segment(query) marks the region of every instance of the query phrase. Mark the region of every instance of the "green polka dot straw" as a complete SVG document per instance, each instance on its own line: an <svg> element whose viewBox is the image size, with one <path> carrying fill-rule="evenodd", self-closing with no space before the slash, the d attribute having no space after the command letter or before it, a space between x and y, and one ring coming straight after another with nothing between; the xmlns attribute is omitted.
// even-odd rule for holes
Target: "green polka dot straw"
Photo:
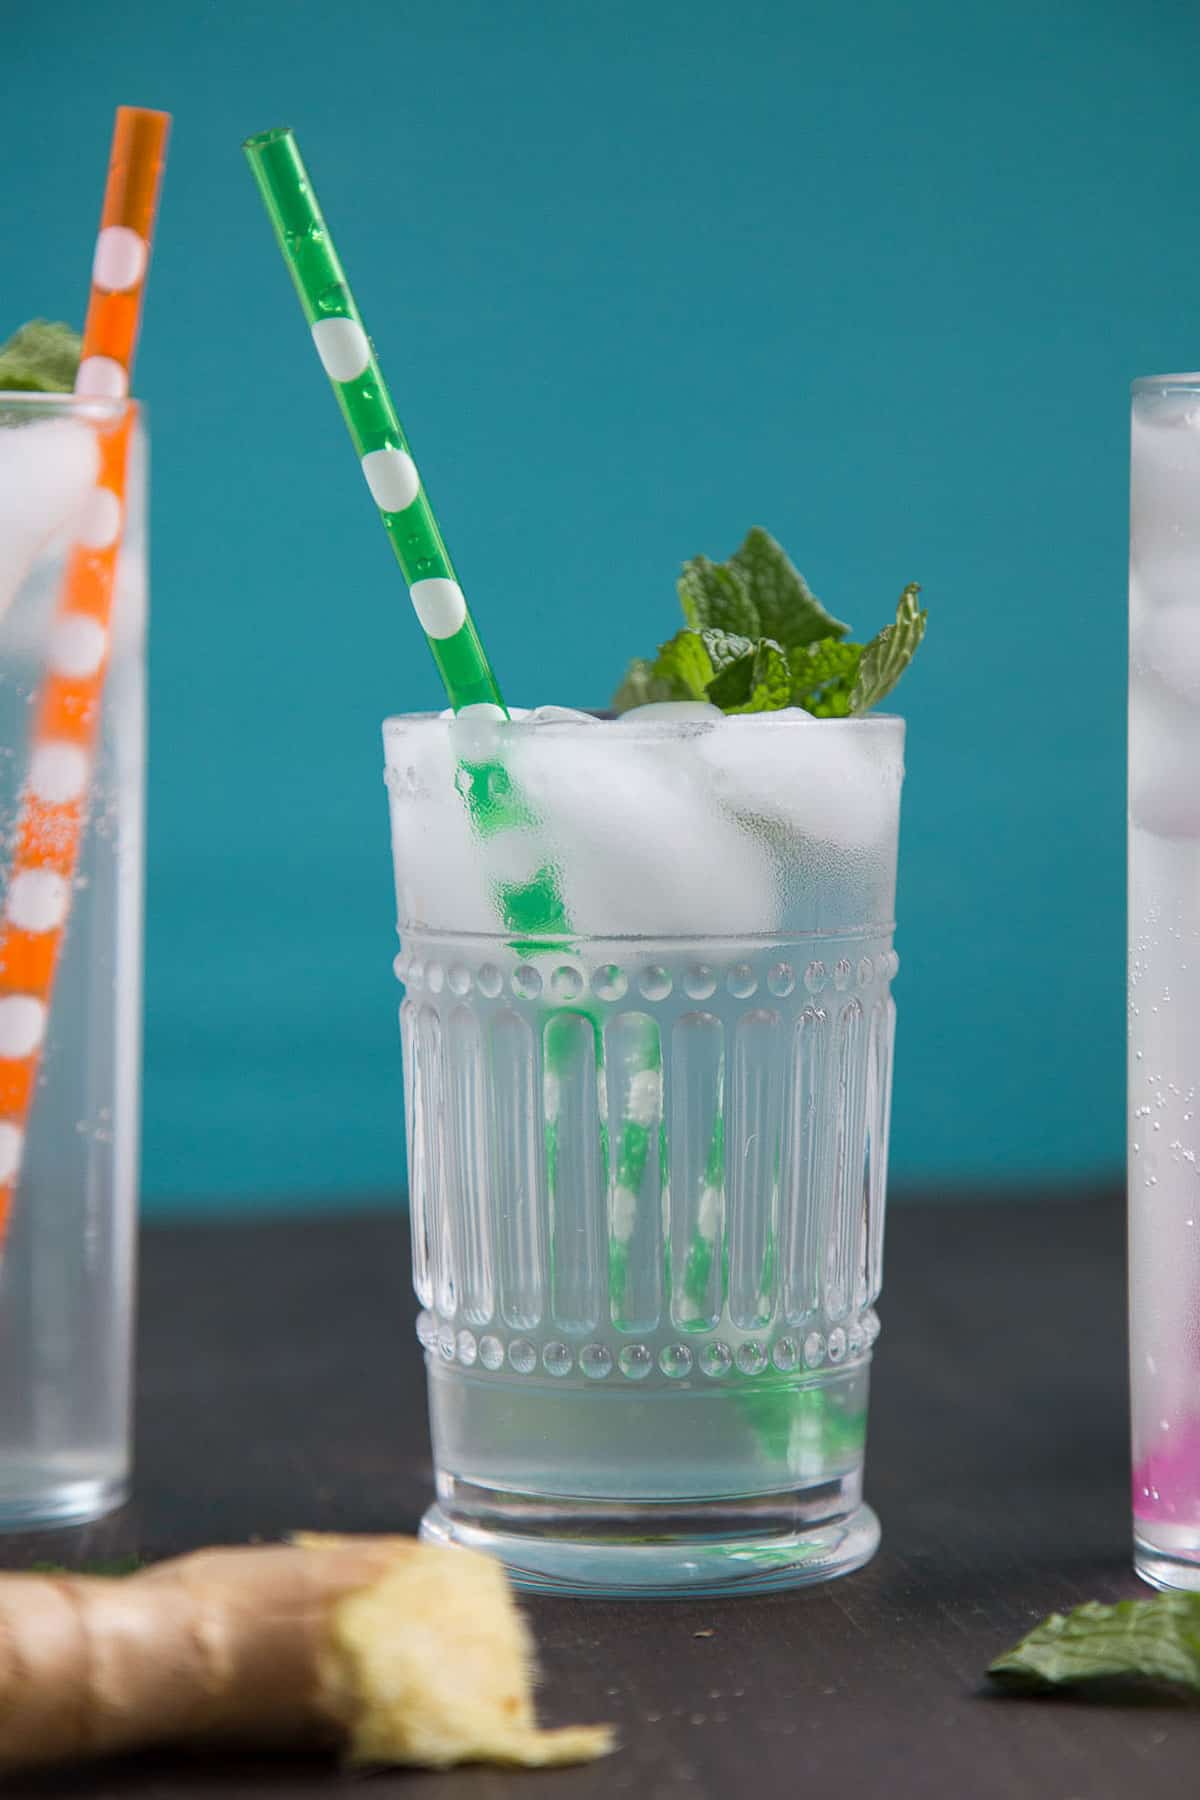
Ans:
<svg viewBox="0 0 1200 1800"><path fill-rule="evenodd" d="M477 707L507 718L498 685L472 619L436 519L291 130L279 128L248 138L244 147L326 373L336 395L369 488L408 586L413 606L432 651L453 709Z"/></svg>

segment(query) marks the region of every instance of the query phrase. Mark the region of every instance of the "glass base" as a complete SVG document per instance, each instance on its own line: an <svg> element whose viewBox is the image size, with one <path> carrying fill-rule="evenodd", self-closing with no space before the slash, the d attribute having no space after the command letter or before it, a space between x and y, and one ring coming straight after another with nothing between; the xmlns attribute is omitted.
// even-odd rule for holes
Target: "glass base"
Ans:
<svg viewBox="0 0 1200 1800"><path fill-rule="evenodd" d="M1183 1526L1168 1524L1149 1525L1139 1520L1134 1532L1134 1565L1136 1573L1149 1584L1161 1590L1200 1592L1200 1526Z"/></svg>
<svg viewBox="0 0 1200 1800"><path fill-rule="evenodd" d="M129 1496L129 1485L125 1477L70 1480L39 1490L7 1491L0 1485L0 1533L69 1527L96 1520L122 1506Z"/></svg>
<svg viewBox="0 0 1200 1800"><path fill-rule="evenodd" d="M874 1555L880 1540L879 1521L871 1508L863 1503L840 1517L815 1524L765 1531L762 1500L748 1502L698 1502L691 1506L671 1505L670 1530L649 1531L659 1521L643 1513L636 1523L626 1518L626 1533L582 1535L596 1526L593 1509L581 1510L577 1535L571 1536L571 1513L561 1502L555 1509L553 1530L538 1530L535 1518L528 1519L528 1529L503 1529L460 1516L438 1503L427 1510L419 1531L425 1542L478 1549L500 1558L515 1586L528 1591L585 1597L634 1598L693 1598L774 1592L819 1583L860 1568Z"/></svg>

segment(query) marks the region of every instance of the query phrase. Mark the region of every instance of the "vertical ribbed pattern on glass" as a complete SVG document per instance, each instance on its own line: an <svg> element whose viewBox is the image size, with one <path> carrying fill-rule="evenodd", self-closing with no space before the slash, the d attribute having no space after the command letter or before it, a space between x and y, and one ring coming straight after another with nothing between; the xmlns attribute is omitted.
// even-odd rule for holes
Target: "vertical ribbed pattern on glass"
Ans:
<svg viewBox="0 0 1200 1800"><path fill-rule="evenodd" d="M826 1268L825 1311L832 1321L848 1315L854 1299L856 1257L860 1241L864 1183L865 1147L866 1062L863 1052L865 1023L862 1005L856 997L841 1006L836 1025L836 1111L833 1183L833 1213Z"/></svg>
<svg viewBox="0 0 1200 1800"><path fill-rule="evenodd" d="M414 1110L418 1117L418 1159L423 1175L423 1207L435 1301L439 1313L453 1319L456 1308L456 1276L454 1246L454 1221L458 1208L451 1203L446 1184L445 1130L446 1120L442 1031L440 1016L431 1004L421 1005L416 1020L417 1101Z"/></svg>
<svg viewBox="0 0 1200 1800"><path fill-rule="evenodd" d="M663 1276L662 1167L661 1150L664 1075L657 1022L644 1014L632 1012L619 1015L605 1029L604 1067L609 1150L608 1255L610 1310L613 1324L623 1332L651 1332L658 1324L662 1303Z"/></svg>
<svg viewBox="0 0 1200 1800"><path fill-rule="evenodd" d="M550 1203L551 1301L554 1323L565 1333L592 1331L606 1311L606 1253L605 1156L598 1110L598 1077L595 1028L587 1017L563 1011L547 1019L544 1030L544 1094L547 1168Z"/></svg>
<svg viewBox="0 0 1200 1800"><path fill-rule="evenodd" d="M451 1202L457 1215L459 1316L470 1324L483 1325L491 1321L494 1309L490 1219L488 1132L489 1113L481 1027L477 1012L463 1005L454 1007L447 1023L445 1039L450 1134L447 1146L447 1175Z"/></svg>
<svg viewBox="0 0 1200 1800"><path fill-rule="evenodd" d="M723 1306L724 1211L724 1031L720 1020L709 1012L684 1013L675 1023L670 1040L670 1075L668 1108L669 1177L670 1315L674 1327L685 1330L710 1330L718 1324Z"/></svg>
<svg viewBox="0 0 1200 1800"><path fill-rule="evenodd" d="M757 1330L769 1323L774 1310L776 1235L783 1077L781 1048L782 1024L776 1011L754 1010L745 1013L735 1025L730 1079L726 1174L728 1202L729 1310L732 1323L741 1330Z"/></svg>
<svg viewBox="0 0 1200 1800"><path fill-rule="evenodd" d="M870 1227L867 1239L867 1256L866 1303L871 1304L879 1297L882 1284L884 1234L896 1013L895 1003L889 995L875 1008L873 1027L876 1037L876 1063L879 1073L870 1177L869 1208Z"/></svg>
<svg viewBox="0 0 1200 1800"><path fill-rule="evenodd" d="M821 1253L827 1239L833 1141L833 1124L828 1089L832 1066L829 1016L822 1007L807 1004L794 1023L785 1120L785 1144L781 1180L781 1242L782 1314L788 1324L800 1324L818 1311L821 1301Z"/></svg>
<svg viewBox="0 0 1200 1800"><path fill-rule="evenodd" d="M424 1141L426 1107L421 1087L420 1060L417 1051L416 1006L407 999L400 1008L400 1023L403 1054L408 1181L414 1289L423 1307L433 1306L434 1298L428 1218L428 1195Z"/></svg>
<svg viewBox="0 0 1200 1800"><path fill-rule="evenodd" d="M511 1328L530 1331L540 1324L545 1308L545 1210L543 1164L543 1137L537 1041L527 1018L506 1009L490 1020L493 1167L492 1174L493 1215L497 1249L500 1314Z"/></svg>
<svg viewBox="0 0 1200 1800"><path fill-rule="evenodd" d="M612 960L596 972L598 998L555 1004L549 996L572 985L573 966L516 968L502 982L487 961L476 984L467 965L412 958L415 993L401 1007L415 1287L423 1305L463 1332L462 1360L492 1369L471 1331L530 1338L539 1378L642 1379L649 1363L653 1380L670 1379L686 1355L672 1342L682 1334L722 1334L736 1355L739 1335L815 1331L818 1344L839 1324L844 1356L850 1324L878 1297L881 1281L895 1009L888 990L889 948L834 959L823 941L827 961L809 959L802 988L782 959L716 971L700 959L628 973ZM761 1373L761 1343L746 1350L740 1372ZM769 1007L733 994L746 982ZM593 1337L602 1348L577 1360Z"/></svg>

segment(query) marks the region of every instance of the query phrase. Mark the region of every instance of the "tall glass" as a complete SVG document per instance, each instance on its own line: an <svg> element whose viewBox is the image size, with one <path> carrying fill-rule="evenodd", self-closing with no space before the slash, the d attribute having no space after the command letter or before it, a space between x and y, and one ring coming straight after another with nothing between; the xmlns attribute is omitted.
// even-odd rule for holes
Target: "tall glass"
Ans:
<svg viewBox="0 0 1200 1800"><path fill-rule="evenodd" d="M1157 1586L1200 1589L1200 1054L1200 374L1144 378L1134 384L1132 397L1129 748L1129 1136L1130 1312L1135 1562L1140 1574Z"/></svg>
<svg viewBox="0 0 1200 1800"><path fill-rule="evenodd" d="M558 1591L643 1594L768 1589L821 1579L861 1565L876 1549L879 1524L861 1498L869 1365L878 1325L894 1016L892 931L904 725L897 718L818 722L797 714L672 722L553 715L513 723L400 717L384 726L398 897L413 1249L428 1374L438 1494L423 1533L499 1553L519 1583Z"/></svg>
<svg viewBox="0 0 1200 1800"><path fill-rule="evenodd" d="M0 1528L68 1523L97 1515L124 1498L129 1473L130 1365L139 1126L144 749L145 455L141 423L125 402L2 393L0 413L0 1009L0 1174L17 1173L0 1260ZM129 428L124 524L108 642L64 597L64 578L73 545L96 557L116 532L115 502L98 477L105 445ZM23 832L28 833L27 793L39 801L42 868L12 874ZM87 752L88 678L106 650L109 658L93 747ZM27 1117L20 1095L40 1043L36 1083ZM79 606L100 605L89 559ZM26 996L44 990L59 945L47 1006Z"/></svg>

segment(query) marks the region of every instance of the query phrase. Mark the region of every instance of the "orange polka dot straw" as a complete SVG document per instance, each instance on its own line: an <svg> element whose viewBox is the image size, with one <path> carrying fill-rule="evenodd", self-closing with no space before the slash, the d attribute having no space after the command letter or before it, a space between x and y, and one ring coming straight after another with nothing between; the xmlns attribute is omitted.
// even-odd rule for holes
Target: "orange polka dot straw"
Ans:
<svg viewBox="0 0 1200 1800"><path fill-rule="evenodd" d="M0 923L0 1247L5 1240L47 1023L50 997L66 924L87 812L88 792L108 655L113 595L124 513L127 454L134 413L127 407L115 428L96 421L99 475L76 532L52 630L47 669L37 701L27 770ZM121 106L116 118L76 389L76 395L120 401L128 397L170 117L162 112Z"/></svg>

